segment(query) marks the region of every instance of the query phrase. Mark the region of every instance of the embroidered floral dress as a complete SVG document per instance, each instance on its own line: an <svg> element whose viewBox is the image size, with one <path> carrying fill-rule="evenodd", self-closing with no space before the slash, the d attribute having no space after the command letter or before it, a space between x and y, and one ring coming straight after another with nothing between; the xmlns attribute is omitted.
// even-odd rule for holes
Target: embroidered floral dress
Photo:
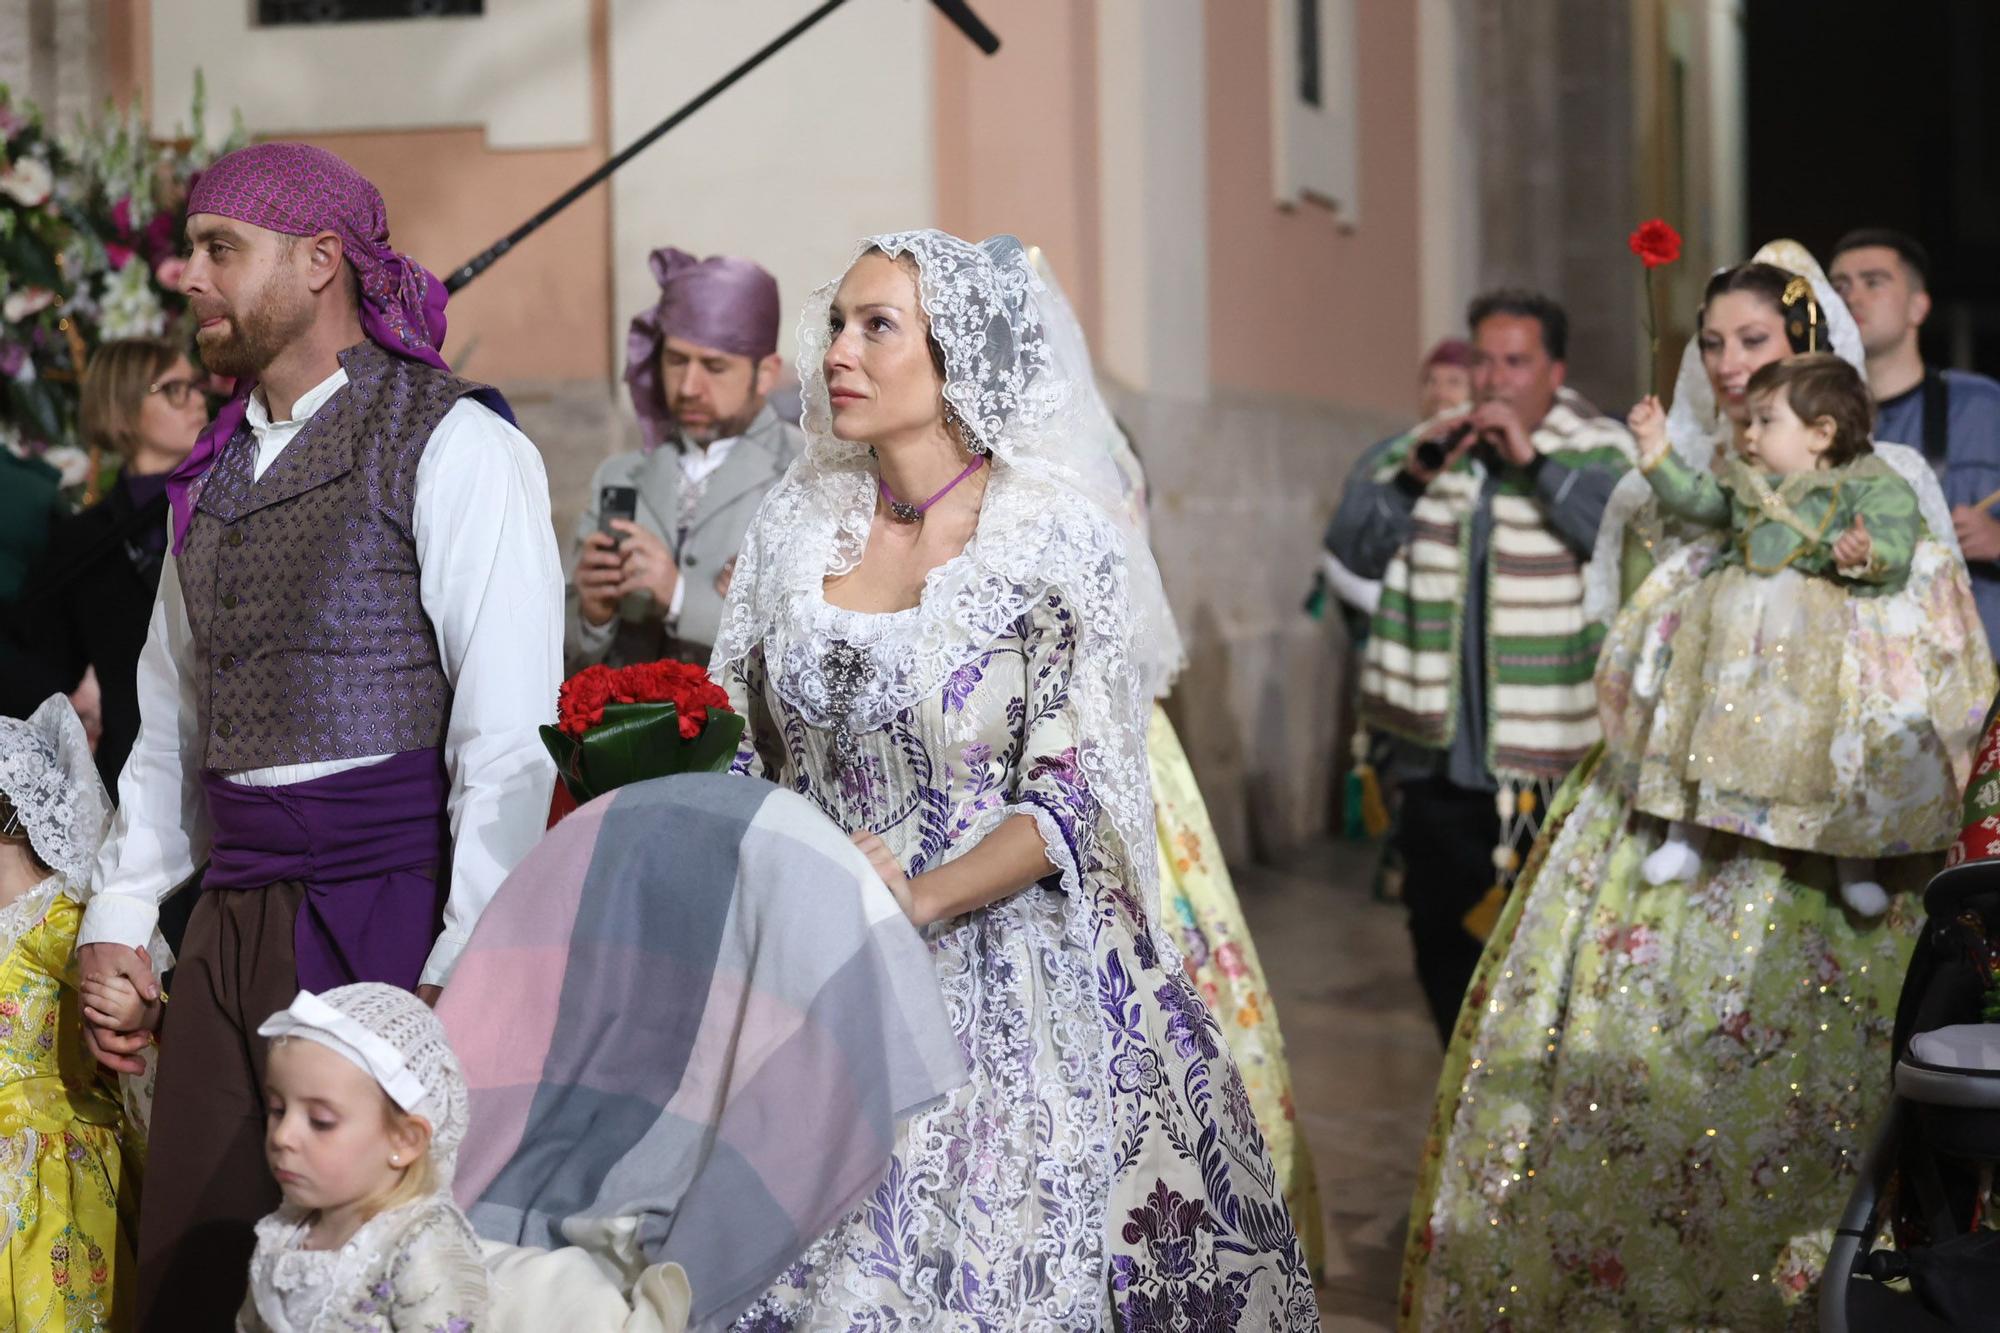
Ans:
<svg viewBox="0 0 2000 1333"><path fill-rule="evenodd" d="M368 1220L337 1250L307 1250L309 1216L288 1206L259 1220L248 1294L236 1324L240 1333L475 1333L486 1325L488 1285L479 1244L462 1212L442 1193L385 1211Z"/></svg>
<svg viewBox="0 0 2000 1333"><path fill-rule="evenodd" d="M973 1074L967 1086L902 1126L889 1174L863 1207L825 1237L741 1320L741 1329L1317 1329L1315 1296L1247 1090L1210 1013L1176 961L1159 957L1082 766L1071 693L1080 629L1069 606L1052 591L950 673L941 690L864 731L856 725L883 696L911 643L937 631L940 607L866 616L830 607L814 588L791 598L766 643L727 667L724 684L751 722L739 767L795 787L845 829L877 832L914 876L952 860L1015 815L1032 817L1059 872L1039 884L931 929L935 965Z"/></svg>
<svg viewBox="0 0 2000 1333"><path fill-rule="evenodd" d="M1308 1261L1317 1274L1325 1264L1320 1200L1310 1151L1297 1122L1290 1072L1274 1002L1191 765L1164 709L1156 704L1152 710L1148 746L1159 840L1163 922L1179 948L1189 976L1214 1013L1247 1089L1259 1126L1281 1178L1286 1200Z"/></svg>
<svg viewBox="0 0 2000 1333"><path fill-rule="evenodd" d="M111 1330L128 1328L141 1153L136 1136L128 1136L119 1102L84 1045L73 955L82 907L56 876L0 911L0 944L12 943L0 960L0 1223L6 1227L6 1264L0 1267L0 1329Z"/></svg>
<svg viewBox="0 0 2000 1333"><path fill-rule="evenodd" d="M1639 866L1663 842L1665 822L1633 808L1629 732L1608 726L1606 742L1566 782L1482 958L1450 1045L1420 1176L1404 1267L1402 1325L1411 1330L1809 1329L1829 1238L1884 1106L1895 1005L1921 921L1920 893L1943 855L1895 856L1878 867L1891 904L1881 918L1859 919L1841 907L1833 859L1726 832L1707 839L1697 872L1680 882L1648 887ZM1906 708L1930 708L1953 772L1966 772L1995 674L1962 560L1928 536L1917 542L1906 585L1890 596L1847 598L1840 681L1869 680L1853 708L1863 727L1907 726ZM1659 548L1658 563L1614 623L1596 672L1606 718L1628 715L1677 645L1678 613L1719 555L1713 540ZM1862 797L1894 797L1893 781L1865 783Z"/></svg>

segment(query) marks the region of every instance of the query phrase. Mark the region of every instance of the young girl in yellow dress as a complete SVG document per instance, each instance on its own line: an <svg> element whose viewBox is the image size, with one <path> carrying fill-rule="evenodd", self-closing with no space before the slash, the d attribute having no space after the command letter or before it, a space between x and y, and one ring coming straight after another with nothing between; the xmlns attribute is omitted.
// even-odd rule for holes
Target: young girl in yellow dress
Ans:
<svg viewBox="0 0 2000 1333"><path fill-rule="evenodd" d="M5 1226L6 1260L0 1267L0 1328L120 1331L127 1327L140 1168L139 1137L128 1129L115 1088L86 1051L73 950L90 870L111 810L79 720L66 699L56 695L25 722L0 717L0 1225Z"/></svg>

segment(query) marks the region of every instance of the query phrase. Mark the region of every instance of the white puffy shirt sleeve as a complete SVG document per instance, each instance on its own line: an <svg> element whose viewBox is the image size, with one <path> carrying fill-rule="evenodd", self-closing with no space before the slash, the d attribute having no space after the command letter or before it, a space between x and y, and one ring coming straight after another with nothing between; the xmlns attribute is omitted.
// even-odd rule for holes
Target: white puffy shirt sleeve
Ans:
<svg viewBox="0 0 2000 1333"><path fill-rule="evenodd" d="M94 869L94 886L78 935L78 944L117 943L137 948L148 944L158 919L158 904L207 858L210 834L198 770L203 741L195 689L192 636L175 559L170 552L165 558L146 639L137 664L136 689L141 722L134 746L118 781L120 807Z"/></svg>
<svg viewBox="0 0 2000 1333"><path fill-rule="evenodd" d="M541 836L546 824L555 769L539 738L538 725L553 718L561 679L564 585L541 457L526 436L484 405L466 398L454 406L436 429L417 470L413 521L423 607L432 624L453 697L445 744L453 854L443 930L419 978L422 984L444 985L479 916L505 877Z"/></svg>

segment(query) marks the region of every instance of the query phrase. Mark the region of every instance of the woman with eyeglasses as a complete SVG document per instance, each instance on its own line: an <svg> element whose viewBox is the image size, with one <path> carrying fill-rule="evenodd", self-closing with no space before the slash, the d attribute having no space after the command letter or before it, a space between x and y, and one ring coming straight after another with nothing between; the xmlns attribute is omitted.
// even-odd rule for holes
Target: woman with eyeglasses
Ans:
<svg viewBox="0 0 2000 1333"><path fill-rule="evenodd" d="M102 699L101 728L95 758L105 784L112 792L137 733L136 667L155 599L167 537L166 478L190 450L210 416L201 376L178 343L167 339L131 338L106 342L91 355L83 380L80 406L83 443L122 460L117 481L98 503L55 524L46 556L32 576L17 610L25 637L49 672L51 689L76 690L93 667Z"/></svg>

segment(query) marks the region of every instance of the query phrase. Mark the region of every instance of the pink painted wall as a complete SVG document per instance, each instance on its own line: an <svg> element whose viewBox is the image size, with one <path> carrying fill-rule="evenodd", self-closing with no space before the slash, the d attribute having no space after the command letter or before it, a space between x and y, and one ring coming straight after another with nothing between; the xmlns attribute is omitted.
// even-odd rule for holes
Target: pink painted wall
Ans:
<svg viewBox="0 0 2000 1333"><path fill-rule="evenodd" d="M1088 335L1098 334L1098 223L1095 5L1081 0L1011 0L982 9L1003 38L1000 51L992 58L982 54L940 18L934 35L935 151L939 227L972 240L1005 231L1045 250Z"/></svg>
<svg viewBox="0 0 2000 1333"><path fill-rule="evenodd" d="M471 378L503 383L516 380L605 381L612 375L608 190L600 186L499 261L450 303L446 357ZM476 128L295 135L341 156L377 184L387 204L393 242L443 277L531 215L603 160L602 143L571 149L501 151L490 149Z"/></svg>
<svg viewBox="0 0 2000 1333"><path fill-rule="evenodd" d="M1359 90L1361 223L1355 231L1342 230L1329 210L1309 202L1285 210L1276 204L1272 182L1268 7L1264 0L1206 0L1211 373L1217 388L1279 393L1398 413L1413 411L1420 346L1416 14L1410 0L1355 0Z"/></svg>

